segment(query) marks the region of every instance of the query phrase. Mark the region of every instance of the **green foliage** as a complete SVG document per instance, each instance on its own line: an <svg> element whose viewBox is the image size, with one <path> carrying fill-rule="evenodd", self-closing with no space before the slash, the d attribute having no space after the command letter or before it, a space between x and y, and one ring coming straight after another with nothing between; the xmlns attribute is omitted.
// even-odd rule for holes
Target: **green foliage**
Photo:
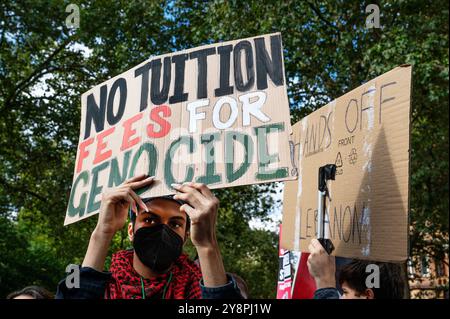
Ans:
<svg viewBox="0 0 450 319"><path fill-rule="evenodd" d="M0 235L0 296L33 283L39 283L52 290L62 276L66 265L82 261L96 218L91 218L67 227L62 226L73 173L79 130L81 94L91 87L136 65L150 56L209 43L280 31L283 38L286 71L293 123L314 110L362 83L400 64L411 63L414 68L411 169L411 188L412 254L426 253L442 260L448 241L448 1L375 1L380 7L381 29L365 29L365 3L358 1L194 1L190 0L118 1L80 1L80 29L70 30L65 26L67 1L56 0L42 1L0 1ZM273 185L225 189L216 192L221 201L218 232L226 269L242 276L248 283L253 297L275 297L277 263L277 235L267 231L249 229L248 222L253 216L266 220L275 202L268 194L274 191ZM116 236L110 251L128 247L126 230ZM89 54L79 51L79 47L88 48ZM425 234L433 234L433 240L427 240Z"/></svg>
<svg viewBox="0 0 450 319"><path fill-rule="evenodd" d="M2 257L0 261L0 296L4 297L13 290L23 288L23 285L37 285L42 286L51 291L55 291L55 284L61 279L64 274L65 265L59 260L53 247L49 246L44 238L37 238L33 241L28 241L26 232L19 231L11 221L3 217L0 217L0 232L2 235L0 238L0 251Z"/></svg>

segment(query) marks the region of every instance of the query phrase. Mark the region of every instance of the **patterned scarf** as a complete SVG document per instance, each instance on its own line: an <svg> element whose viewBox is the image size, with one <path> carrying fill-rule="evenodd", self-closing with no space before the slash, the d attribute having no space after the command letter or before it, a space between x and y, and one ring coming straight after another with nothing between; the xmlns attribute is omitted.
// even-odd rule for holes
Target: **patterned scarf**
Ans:
<svg viewBox="0 0 450 319"><path fill-rule="evenodd" d="M199 268L194 262L190 261L186 254L182 254L172 266L168 273L159 275L153 278L149 279L142 278L144 284L145 298L149 299L153 298L178 299L201 299L201 292L199 282L202 276ZM133 250L123 250L113 254L110 270L112 274L112 280L108 285L105 294L105 299L142 299L142 285L140 276L133 267Z"/></svg>

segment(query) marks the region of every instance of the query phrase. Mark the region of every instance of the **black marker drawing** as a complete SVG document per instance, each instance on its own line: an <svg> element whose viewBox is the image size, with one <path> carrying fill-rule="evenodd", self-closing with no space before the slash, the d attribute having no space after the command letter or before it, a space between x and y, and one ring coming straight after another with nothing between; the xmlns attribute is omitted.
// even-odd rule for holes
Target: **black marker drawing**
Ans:
<svg viewBox="0 0 450 319"><path fill-rule="evenodd" d="M342 157L340 152L338 152L337 155L335 163L336 167L338 167L338 168L343 166L343 164Z"/></svg>
<svg viewBox="0 0 450 319"><path fill-rule="evenodd" d="M349 163L353 165L355 165L357 161L357 153L355 148L352 148L351 152L348 157L349 157Z"/></svg>

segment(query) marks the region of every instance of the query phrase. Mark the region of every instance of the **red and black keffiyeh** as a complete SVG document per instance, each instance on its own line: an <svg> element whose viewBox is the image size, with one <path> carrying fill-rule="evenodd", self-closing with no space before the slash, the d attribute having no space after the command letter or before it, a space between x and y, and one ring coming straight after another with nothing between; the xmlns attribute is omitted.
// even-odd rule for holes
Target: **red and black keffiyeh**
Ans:
<svg viewBox="0 0 450 319"><path fill-rule="evenodd" d="M190 261L187 255L182 254L173 265L168 273L159 275L150 279L143 279L145 294L145 298L149 299L154 298L163 298L163 292L166 299L201 299L201 294L200 285L201 273L199 268L194 262ZM112 281L108 284L105 295L105 299L142 299L142 285L140 276L133 267L133 250L124 250L113 254L110 270L112 274Z"/></svg>

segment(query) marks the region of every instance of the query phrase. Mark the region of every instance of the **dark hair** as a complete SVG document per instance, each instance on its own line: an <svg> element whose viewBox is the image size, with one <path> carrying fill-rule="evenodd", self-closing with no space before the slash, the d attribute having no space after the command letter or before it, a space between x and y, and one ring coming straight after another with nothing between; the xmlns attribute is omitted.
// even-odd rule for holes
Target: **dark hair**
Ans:
<svg viewBox="0 0 450 319"><path fill-rule="evenodd" d="M21 295L27 295L32 297L35 299L52 299L54 298L53 294L49 292L49 291L42 287L36 286L28 286L20 290L16 291L15 291L9 294L6 298L7 299L13 299Z"/></svg>
<svg viewBox="0 0 450 319"><path fill-rule="evenodd" d="M339 283L341 287L344 282L351 288L354 289L357 293L362 294L369 288L366 286L366 280L370 272L366 272L367 266L371 264L377 265L379 268L379 288L370 288L373 290L375 299L402 299L404 296L405 283L401 265L399 264L379 262L358 260L354 260L342 268L339 275Z"/></svg>

